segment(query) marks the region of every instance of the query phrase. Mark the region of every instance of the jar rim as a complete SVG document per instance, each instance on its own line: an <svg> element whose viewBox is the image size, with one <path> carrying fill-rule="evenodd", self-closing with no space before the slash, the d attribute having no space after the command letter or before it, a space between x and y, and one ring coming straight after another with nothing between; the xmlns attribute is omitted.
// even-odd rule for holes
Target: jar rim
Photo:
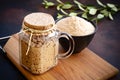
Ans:
<svg viewBox="0 0 120 80"><path fill-rule="evenodd" d="M53 16L47 13L39 12L33 12L35 13L31 13L25 16L23 22L23 24L29 28L31 28L37 30L46 30L51 28L55 25L55 21L53 17L51 17Z"/></svg>

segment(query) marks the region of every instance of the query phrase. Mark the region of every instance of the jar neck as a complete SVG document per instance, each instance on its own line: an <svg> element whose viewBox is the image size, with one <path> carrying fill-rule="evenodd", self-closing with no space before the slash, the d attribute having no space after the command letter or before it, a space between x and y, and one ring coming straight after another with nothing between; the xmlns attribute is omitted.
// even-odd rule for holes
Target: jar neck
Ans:
<svg viewBox="0 0 120 80"><path fill-rule="evenodd" d="M49 29L45 30L41 30L33 29L28 27L23 24L22 26L22 30L27 33L29 34L33 33L31 34L39 34L53 32L51 31L55 30L55 25L52 25L54 26Z"/></svg>

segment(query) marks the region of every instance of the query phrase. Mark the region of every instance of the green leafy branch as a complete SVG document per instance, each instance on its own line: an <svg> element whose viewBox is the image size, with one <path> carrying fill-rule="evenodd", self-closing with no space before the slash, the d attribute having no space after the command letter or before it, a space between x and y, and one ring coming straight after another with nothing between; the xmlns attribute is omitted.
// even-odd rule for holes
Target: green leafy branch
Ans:
<svg viewBox="0 0 120 80"><path fill-rule="evenodd" d="M42 4L44 5L47 10L49 7L55 6L57 11L58 11L57 16L57 18L61 18L65 16L76 16L80 15L82 17L92 21L96 21L97 23L97 21L102 19L105 18L105 17L111 19L109 20L113 20L113 14L114 14L119 11L120 11L120 7L117 6L117 5L110 3L103 4L103 3L98 0L96 0L96 1L99 6L100 7L97 7L93 5L85 5L76 0L73 0L73 3L67 2L63 2L60 0L56 0L55 4L54 2L46 1L48 0L43 0Z"/></svg>

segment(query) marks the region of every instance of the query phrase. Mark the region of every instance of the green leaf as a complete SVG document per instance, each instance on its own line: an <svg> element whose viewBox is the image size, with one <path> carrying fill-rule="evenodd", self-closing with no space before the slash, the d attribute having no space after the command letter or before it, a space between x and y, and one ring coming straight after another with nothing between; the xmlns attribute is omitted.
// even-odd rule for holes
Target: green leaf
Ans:
<svg viewBox="0 0 120 80"><path fill-rule="evenodd" d="M80 5L78 5L79 9L83 11L85 11L85 9Z"/></svg>
<svg viewBox="0 0 120 80"><path fill-rule="evenodd" d="M96 0L99 5L103 7L107 7L101 2L99 1L101 0Z"/></svg>
<svg viewBox="0 0 120 80"><path fill-rule="evenodd" d="M75 12L70 12L69 16L77 16L79 14Z"/></svg>
<svg viewBox="0 0 120 80"><path fill-rule="evenodd" d="M87 19L88 17L87 18L87 13L84 13L83 12L82 17Z"/></svg>
<svg viewBox="0 0 120 80"><path fill-rule="evenodd" d="M89 14L94 15L96 14L97 10L96 8L92 7L87 7L88 10L89 8Z"/></svg>
<svg viewBox="0 0 120 80"><path fill-rule="evenodd" d="M62 9L59 10L64 14L67 15L69 14Z"/></svg>
<svg viewBox="0 0 120 80"><path fill-rule="evenodd" d="M107 6L113 10L113 11L117 12L119 10L117 8L114 4L108 3L107 2Z"/></svg>
<svg viewBox="0 0 120 80"><path fill-rule="evenodd" d="M59 19L61 18L65 15L63 15L59 13L58 12L57 17Z"/></svg>
<svg viewBox="0 0 120 80"><path fill-rule="evenodd" d="M58 9L56 10L60 10L62 6L62 4L58 4L56 8Z"/></svg>
<svg viewBox="0 0 120 80"><path fill-rule="evenodd" d="M68 9L72 8L73 5L69 4L71 3L67 3L63 5L62 8L64 9Z"/></svg>
<svg viewBox="0 0 120 80"><path fill-rule="evenodd" d="M109 12L109 19L113 20L113 18L111 12Z"/></svg>
<svg viewBox="0 0 120 80"><path fill-rule="evenodd" d="M102 14L98 14L97 17L97 19L103 19L104 17L104 15Z"/></svg>
<svg viewBox="0 0 120 80"><path fill-rule="evenodd" d="M105 9L99 12L101 13L105 16L108 17L109 16L109 12Z"/></svg>
<svg viewBox="0 0 120 80"><path fill-rule="evenodd" d="M115 7L115 5L110 3L107 3L107 6L111 8Z"/></svg>
<svg viewBox="0 0 120 80"><path fill-rule="evenodd" d="M63 4L65 4L60 0L56 0L58 3Z"/></svg>
<svg viewBox="0 0 120 80"><path fill-rule="evenodd" d="M45 8L47 8L51 6L52 6L56 5L52 2L48 2L47 0L43 0L45 1L41 4L45 5Z"/></svg>
<svg viewBox="0 0 120 80"><path fill-rule="evenodd" d="M85 6L76 0L74 0L74 3L77 4L79 9L83 11L84 11L86 10L82 7Z"/></svg>
<svg viewBox="0 0 120 80"><path fill-rule="evenodd" d="M45 2L42 2L43 5L45 5Z"/></svg>
<svg viewBox="0 0 120 80"><path fill-rule="evenodd" d="M45 4L49 1L46 0L43 0L42 4L46 5Z"/></svg>
<svg viewBox="0 0 120 80"><path fill-rule="evenodd" d="M88 8L87 9L89 10L96 7L90 5L86 7Z"/></svg>
<svg viewBox="0 0 120 80"><path fill-rule="evenodd" d="M74 0L74 2L75 4L84 6L84 5L76 0Z"/></svg>
<svg viewBox="0 0 120 80"><path fill-rule="evenodd" d="M116 12L118 11L118 8L117 7L113 7L112 10Z"/></svg>
<svg viewBox="0 0 120 80"><path fill-rule="evenodd" d="M73 0L74 3L76 4L80 4L77 0Z"/></svg>
<svg viewBox="0 0 120 80"><path fill-rule="evenodd" d="M49 6L46 5L45 8L47 9Z"/></svg>
<svg viewBox="0 0 120 80"><path fill-rule="evenodd" d="M52 6L55 4L53 2L47 2L47 4L45 5Z"/></svg>

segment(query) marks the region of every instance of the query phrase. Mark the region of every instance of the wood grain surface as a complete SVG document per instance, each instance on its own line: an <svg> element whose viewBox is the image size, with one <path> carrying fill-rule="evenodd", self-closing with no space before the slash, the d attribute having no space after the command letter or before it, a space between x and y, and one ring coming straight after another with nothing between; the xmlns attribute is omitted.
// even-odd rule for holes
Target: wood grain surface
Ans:
<svg viewBox="0 0 120 80"><path fill-rule="evenodd" d="M17 34L16 34L12 36L8 41L4 47L4 48L7 53L8 58L12 61L12 62L21 72L28 80L104 80L108 79L113 76L117 74L119 71L119 70L104 60L98 56L93 52L87 48L85 49L81 52L77 54L73 54L73 55L66 59L59 60L58 65L46 72L42 74L38 75L31 74L30 72L26 70L20 65L19 60L19 46L18 41L19 39Z"/></svg>

